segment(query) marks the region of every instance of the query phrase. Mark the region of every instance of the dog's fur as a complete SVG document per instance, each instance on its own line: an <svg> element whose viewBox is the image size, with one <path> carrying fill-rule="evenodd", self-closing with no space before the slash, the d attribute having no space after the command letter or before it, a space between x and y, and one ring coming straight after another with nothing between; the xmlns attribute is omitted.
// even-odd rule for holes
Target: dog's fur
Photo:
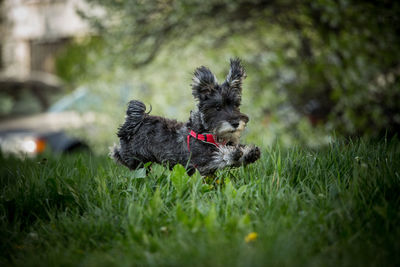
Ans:
<svg viewBox="0 0 400 267"><path fill-rule="evenodd" d="M260 156L260 151L258 147L239 144L240 135L249 119L246 115L240 112L242 82L246 75L239 59L235 59L230 61L230 70L225 81L219 85L216 78L209 69L203 66L196 69L194 73L192 88L193 95L198 101L197 109L191 112L188 122L184 123L156 116L152 116L146 113L146 107L142 102L135 100L130 101L126 115L126 121L119 129L117 134L120 139L120 145L113 148L111 155L115 160L133 170L145 162L155 162L163 164L167 164L171 167L177 164L185 165L189 174L193 174L196 168L203 175L211 175L218 169L230 166L235 167L255 162ZM190 150L188 148L187 137L191 129L198 134L211 133L216 137L219 147L212 144L203 142L192 137L189 142Z"/></svg>

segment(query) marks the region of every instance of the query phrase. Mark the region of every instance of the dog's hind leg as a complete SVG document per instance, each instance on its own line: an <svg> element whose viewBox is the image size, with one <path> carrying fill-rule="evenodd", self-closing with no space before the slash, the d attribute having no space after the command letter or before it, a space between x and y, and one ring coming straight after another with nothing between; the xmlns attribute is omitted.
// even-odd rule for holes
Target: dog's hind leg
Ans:
<svg viewBox="0 0 400 267"><path fill-rule="evenodd" d="M125 165L131 170L134 170L140 167L144 167L144 163L143 162L136 159L130 159L129 162L128 161Z"/></svg>
<svg viewBox="0 0 400 267"><path fill-rule="evenodd" d="M114 144L114 146L110 148L110 151L109 156L113 159L119 164L127 166L129 169L133 170L138 168L139 166L144 165L142 161L135 157L129 157L129 159L127 160L122 156L121 149L118 145Z"/></svg>
<svg viewBox="0 0 400 267"><path fill-rule="evenodd" d="M110 149L109 156L116 162L123 165L127 165L126 164L122 157L120 153L120 146L119 146L116 144L114 144Z"/></svg>

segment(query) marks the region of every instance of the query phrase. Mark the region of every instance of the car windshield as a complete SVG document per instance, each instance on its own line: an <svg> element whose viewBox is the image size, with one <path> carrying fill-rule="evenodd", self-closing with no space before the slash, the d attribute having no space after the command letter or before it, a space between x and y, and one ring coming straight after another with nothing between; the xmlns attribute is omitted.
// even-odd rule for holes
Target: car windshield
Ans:
<svg viewBox="0 0 400 267"><path fill-rule="evenodd" d="M74 110L80 112L85 112L89 110L95 110L101 103L101 99L97 96L89 93L87 87L79 87L70 94L63 97L54 103L48 110L50 112L60 112L70 110Z"/></svg>
<svg viewBox="0 0 400 267"><path fill-rule="evenodd" d="M22 116L32 115L38 113L46 111L50 106L53 103L62 96L64 87L62 82L58 77L53 75L53 74L35 71L29 73L21 74L0 73L0 119L7 119Z"/></svg>
<svg viewBox="0 0 400 267"><path fill-rule="evenodd" d="M61 97L61 91L48 92L38 92L38 90L32 90L29 88L17 88L11 91L9 90L0 90L0 119L4 119L35 114L46 111L51 104Z"/></svg>

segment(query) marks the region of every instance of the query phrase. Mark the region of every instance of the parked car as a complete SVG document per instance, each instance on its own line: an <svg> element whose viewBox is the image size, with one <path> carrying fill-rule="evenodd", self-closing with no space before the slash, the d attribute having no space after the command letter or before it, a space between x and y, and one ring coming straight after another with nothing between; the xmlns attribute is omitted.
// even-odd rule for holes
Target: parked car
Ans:
<svg viewBox="0 0 400 267"><path fill-rule="evenodd" d="M0 149L3 154L8 154L34 156L47 151L58 153L65 153L78 150L88 150L89 148L85 142L68 134L70 130L89 127L90 123L94 120L94 115L89 113L81 114L72 110L68 110L68 106L64 102L73 103L73 99L70 95L60 99L60 95L65 94L62 84L57 78L52 75L43 73L33 73L24 77L0 75ZM77 90L78 94L83 90Z"/></svg>

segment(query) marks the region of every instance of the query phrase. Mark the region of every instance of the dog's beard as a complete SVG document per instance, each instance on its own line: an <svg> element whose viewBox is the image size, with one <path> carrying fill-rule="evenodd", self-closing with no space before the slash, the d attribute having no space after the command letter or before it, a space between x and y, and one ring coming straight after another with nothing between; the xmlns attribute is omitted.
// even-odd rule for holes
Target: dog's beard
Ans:
<svg viewBox="0 0 400 267"><path fill-rule="evenodd" d="M239 144L240 136L246 125L245 121L240 120L238 128L234 128L229 122L225 121L220 124L217 128L215 132L216 132L218 142L225 143L229 145L235 145Z"/></svg>

